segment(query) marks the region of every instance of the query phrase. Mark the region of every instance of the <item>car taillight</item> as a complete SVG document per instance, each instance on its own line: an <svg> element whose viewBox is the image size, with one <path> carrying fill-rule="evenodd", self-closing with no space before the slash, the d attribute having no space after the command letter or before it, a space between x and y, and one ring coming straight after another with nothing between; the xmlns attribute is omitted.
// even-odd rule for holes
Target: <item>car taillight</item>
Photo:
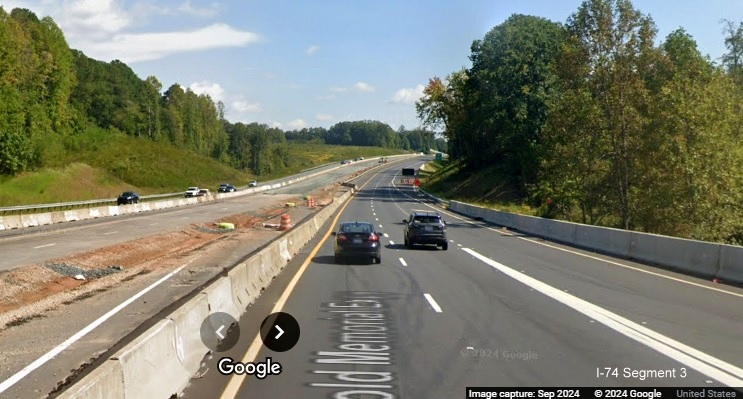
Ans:
<svg viewBox="0 0 743 399"><path fill-rule="evenodd" d="M372 242L376 242L378 241L378 237L375 233L371 233L369 236L368 241Z"/></svg>
<svg viewBox="0 0 743 399"><path fill-rule="evenodd" d="M338 234L337 236L337 240L339 241L343 241L347 240L347 237L346 236L342 234Z"/></svg>

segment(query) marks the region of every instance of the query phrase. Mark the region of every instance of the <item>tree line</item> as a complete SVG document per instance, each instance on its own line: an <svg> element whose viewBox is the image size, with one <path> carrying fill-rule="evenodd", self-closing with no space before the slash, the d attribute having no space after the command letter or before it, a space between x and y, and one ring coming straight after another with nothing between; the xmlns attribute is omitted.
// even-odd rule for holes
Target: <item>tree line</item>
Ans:
<svg viewBox="0 0 743 399"><path fill-rule="evenodd" d="M510 184L539 209L539 215L586 223L703 240L743 243L743 148L741 137L743 82L743 25L725 21L722 27L727 52L718 63L701 54L694 39L680 27L656 45L657 28L651 18L635 8L629 0L587 0L562 24L536 16L514 15L471 44L471 67L452 72L445 78L431 78L415 108L426 127L444 131L451 156L471 171L492 167L507 177Z"/></svg>
<svg viewBox="0 0 743 399"><path fill-rule="evenodd" d="M8 13L0 6L0 127L0 175L12 175L44 165L44 148L50 142L85 134L91 126L188 149L258 175L269 174L288 166L288 142L293 141L362 146L376 146L420 151L429 148L446 150L445 140L424 129L406 130L402 125L397 132L381 121L340 122L328 129L314 128L286 131L258 123L232 123L225 118L225 105L204 94L198 94L175 83L164 90L162 83L153 75L142 80L122 61L104 62L87 57L83 52L69 48L62 31L50 17L39 18L30 10L17 8Z"/></svg>

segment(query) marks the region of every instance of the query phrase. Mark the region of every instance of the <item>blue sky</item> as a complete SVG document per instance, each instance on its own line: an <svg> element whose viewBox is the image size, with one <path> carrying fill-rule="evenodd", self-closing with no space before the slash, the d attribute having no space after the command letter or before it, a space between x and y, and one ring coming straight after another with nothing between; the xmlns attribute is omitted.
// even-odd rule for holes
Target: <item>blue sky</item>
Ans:
<svg viewBox="0 0 743 399"><path fill-rule="evenodd" d="M470 65L468 59L470 44L514 13L536 15L562 23L579 7L581 0L516 0L512 1L478 0L457 1L451 0L261 0L224 1L144 0L0 0L7 12L16 7L28 8L41 16L51 16L63 30L70 46L100 60L121 59L141 77L156 76L166 88L175 83L225 102L229 121L266 123L287 130L317 126L328 127L340 121L370 119L384 121L396 129L402 124L409 128L418 126L414 103L430 77L441 76ZM633 5L655 20L660 40L677 27L684 27L697 41L701 51L716 60L725 52L720 19L743 20L743 0L634 0Z"/></svg>

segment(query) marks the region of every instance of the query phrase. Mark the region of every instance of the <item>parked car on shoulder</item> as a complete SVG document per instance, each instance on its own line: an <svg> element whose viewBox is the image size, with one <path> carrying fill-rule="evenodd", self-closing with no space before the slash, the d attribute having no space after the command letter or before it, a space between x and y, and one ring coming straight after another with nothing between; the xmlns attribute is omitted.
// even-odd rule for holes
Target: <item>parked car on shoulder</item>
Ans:
<svg viewBox="0 0 743 399"><path fill-rule="evenodd" d="M199 189L197 196L206 196L210 195L210 190L208 189Z"/></svg>
<svg viewBox="0 0 743 399"><path fill-rule="evenodd" d="M117 205L133 204L137 204L139 201L139 196L136 192L127 191L118 196L117 201Z"/></svg>
<svg viewBox="0 0 743 399"><path fill-rule="evenodd" d="M230 184L224 183L222 185L221 183L217 191L217 192L221 193L234 192L236 191L236 187Z"/></svg>
<svg viewBox="0 0 743 399"><path fill-rule="evenodd" d="M248 187L256 187L258 186L258 182L255 180L249 182Z"/></svg>
<svg viewBox="0 0 743 399"><path fill-rule="evenodd" d="M186 190L185 195L185 197L194 197L198 196L199 192L200 189L197 187L190 187Z"/></svg>

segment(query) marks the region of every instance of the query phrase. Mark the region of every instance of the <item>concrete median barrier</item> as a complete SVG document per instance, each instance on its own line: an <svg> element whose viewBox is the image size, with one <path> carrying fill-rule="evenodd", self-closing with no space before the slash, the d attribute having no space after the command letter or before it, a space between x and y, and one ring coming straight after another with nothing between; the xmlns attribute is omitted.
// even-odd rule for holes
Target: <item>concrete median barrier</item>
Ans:
<svg viewBox="0 0 743 399"><path fill-rule="evenodd" d="M151 204L149 203L142 203L141 206L142 211L146 211L147 212L152 210Z"/></svg>
<svg viewBox="0 0 743 399"><path fill-rule="evenodd" d="M223 312L228 314L238 320L242 311L233 300L232 292L231 279L227 277L224 277L219 279L203 290L203 293L206 294L211 312Z"/></svg>
<svg viewBox="0 0 743 399"><path fill-rule="evenodd" d="M549 219L540 219L539 224L540 225L539 230L543 233L543 237L549 239L559 242L574 245L576 236L577 226L575 223L561 221Z"/></svg>
<svg viewBox="0 0 743 399"><path fill-rule="evenodd" d="M125 398L168 398L181 392L189 382L192 372L186 370L178 358L176 347L176 338L175 325L172 320L166 319L160 321L114 355L112 359L119 360L123 374Z"/></svg>
<svg viewBox="0 0 743 399"><path fill-rule="evenodd" d="M51 213L52 222L55 224L59 223L63 223L67 221L66 216L64 211L56 211Z"/></svg>
<svg viewBox="0 0 743 399"><path fill-rule="evenodd" d="M59 399L125 399L124 376L121 364L116 360L108 360L101 365L93 370L82 380L58 396Z"/></svg>
<svg viewBox="0 0 743 399"><path fill-rule="evenodd" d="M253 256L245 262L246 267L245 267L248 284L246 288L252 298L257 299L265 287L260 277L262 272L262 260L260 256Z"/></svg>
<svg viewBox="0 0 743 399"><path fill-rule="evenodd" d="M51 213L44 213L40 214L36 214L36 218L39 226L49 225L53 224L52 217Z"/></svg>
<svg viewBox="0 0 743 399"><path fill-rule="evenodd" d="M118 216L120 213L120 207L118 206L109 206L108 209L108 215L111 216Z"/></svg>
<svg viewBox="0 0 743 399"><path fill-rule="evenodd" d="M79 221L81 219L77 211L64 211L65 219L66 222L77 221Z"/></svg>
<svg viewBox="0 0 743 399"><path fill-rule="evenodd" d="M21 218L21 216L6 216L3 218L4 222L5 228L9 230L23 228L23 224Z"/></svg>
<svg viewBox="0 0 743 399"><path fill-rule="evenodd" d="M627 258L630 251L631 237L631 232L622 230L577 224L575 236L575 245L587 249Z"/></svg>
<svg viewBox="0 0 743 399"><path fill-rule="evenodd" d="M101 208L92 208L88 209L88 217L89 219L93 219L98 218L103 216L103 214L101 212Z"/></svg>
<svg viewBox="0 0 743 399"><path fill-rule="evenodd" d="M734 282L739 284L743 284L743 247L727 245L720 245L720 267L716 277L725 282Z"/></svg>
<svg viewBox="0 0 743 399"><path fill-rule="evenodd" d="M255 299L251 296L249 287L250 283L248 278L247 265L246 263L241 263L229 271L228 274L231 284L233 301L241 313L242 313L247 306Z"/></svg>
<svg viewBox="0 0 743 399"><path fill-rule="evenodd" d="M718 271L720 248L720 244L655 235L651 234L632 232L631 246L628 258L672 268L708 278L714 277Z"/></svg>
<svg viewBox="0 0 743 399"><path fill-rule="evenodd" d="M176 351L177 358L184 368L189 371L198 370L202 360L209 350L203 342L200 333L201 324L210 315L208 297L202 293L189 300L170 315L168 319L172 320L174 327Z"/></svg>
<svg viewBox="0 0 743 399"><path fill-rule="evenodd" d="M31 214L33 215L22 215L21 217L21 221L22 227L26 228L31 227L37 227L39 224L36 218L36 215Z"/></svg>

